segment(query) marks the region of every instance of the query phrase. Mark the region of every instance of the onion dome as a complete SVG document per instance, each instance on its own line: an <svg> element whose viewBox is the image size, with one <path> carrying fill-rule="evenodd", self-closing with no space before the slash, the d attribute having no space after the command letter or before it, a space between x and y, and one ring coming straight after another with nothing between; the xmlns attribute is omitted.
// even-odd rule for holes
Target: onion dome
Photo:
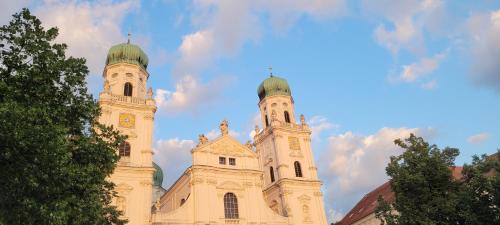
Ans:
<svg viewBox="0 0 500 225"><path fill-rule="evenodd" d="M155 163L154 162L152 163L155 170L154 174L153 175L153 180L154 186L159 186L161 187L163 180L163 172L161 168Z"/></svg>
<svg viewBox="0 0 500 225"><path fill-rule="evenodd" d="M258 88L258 95L260 100L264 99L265 97L278 95L291 96L291 90L289 86L287 81L285 79L272 75L271 76L263 81Z"/></svg>
<svg viewBox="0 0 500 225"><path fill-rule="evenodd" d="M147 69L148 63L148 57L140 47L129 42L120 44L111 47L108 52L106 61L106 65L110 65L120 63L127 63L134 64L140 66L144 69Z"/></svg>

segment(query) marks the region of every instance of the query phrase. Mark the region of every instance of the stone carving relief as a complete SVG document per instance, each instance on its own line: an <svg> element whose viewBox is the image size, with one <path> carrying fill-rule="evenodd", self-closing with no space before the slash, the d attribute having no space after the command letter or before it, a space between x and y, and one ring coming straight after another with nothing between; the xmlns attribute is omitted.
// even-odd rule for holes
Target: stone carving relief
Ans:
<svg viewBox="0 0 500 225"><path fill-rule="evenodd" d="M116 201L116 205L118 210L123 212L123 216L124 215L128 214L126 212L126 204L127 206L126 198L122 196L118 196Z"/></svg>
<svg viewBox="0 0 500 225"><path fill-rule="evenodd" d="M297 137L289 136L288 139L289 149L292 150L298 150L302 149L300 147L300 143L298 138Z"/></svg>
<svg viewBox="0 0 500 225"><path fill-rule="evenodd" d="M305 203L302 207L303 219L304 217L304 222L312 222L311 217L310 209L308 205L306 204Z"/></svg>

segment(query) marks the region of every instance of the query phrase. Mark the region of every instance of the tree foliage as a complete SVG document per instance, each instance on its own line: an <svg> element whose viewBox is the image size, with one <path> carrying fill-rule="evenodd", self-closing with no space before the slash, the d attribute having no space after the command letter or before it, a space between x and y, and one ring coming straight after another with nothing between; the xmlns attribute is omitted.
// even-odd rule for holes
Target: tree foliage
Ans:
<svg viewBox="0 0 500 225"><path fill-rule="evenodd" d="M394 202L387 202L380 196L378 200L378 205L376 211L376 217L382 220L382 224L393 225L412 225L423 224L428 225L461 224L467 225L500 224L500 179L498 175L500 171L500 152L491 157L484 156L480 157L475 156L471 165L464 165L461 177L453 177L452 172L454 161L459 153L458 149L448 148L441 150L434 145L430 145L421 138L411 134L409 138L402 140L395 140L396 144L405 150L400 156L392 156L386 171L391 178L391 186L395 196Z"/></svg>
<svg viewBox="0 0 500 225"><path fill-rule="evenodd" d="M500 151L496 154L489 157L482 155L481 157L475 156L473 158L472 165L464 165L462 182L460 194L460 201L457 210L460 217L459 224L469 224L473 225L490 224L500 224L500 176L497 175L500 173Z"/></svg>
<svg viewBox="0 0 500 225"><path fill-rule="evenodd" d="M27 8L13 16L9 24L0 27L0 214L0 224L122 224L126 222L119 219L120 213L109 203L114 195L113 184L106 180L113 170L118 159L116 149L124 138L111 128L98 124L96 120L99 114L99 106L87 91L85 77L89 73L84 59L65 56L66 44L53 43L58 34L57 27L45 30L38 19L30 13Z"/></svg>
<svg viewBox="0 0 500 225"><path fill-rule="evenodd" d="M454 166L453 162L459 153L458 149L448 148L441 150L434 145L430 145L421 138L412 134L405 140L395 140L396 144L405 150L402 155L391 157L390 162L386 169L387 174L391 177L391 185L392 189L395 194L395 201L390 205L381 199L379 199L379 206L376 211L377 217L382 219L383 223L388 225L399 224L434 224L438 225L451 224L456 220L454 213L458 202L457 197L458 183L453 180L449 167Z"/></svg>

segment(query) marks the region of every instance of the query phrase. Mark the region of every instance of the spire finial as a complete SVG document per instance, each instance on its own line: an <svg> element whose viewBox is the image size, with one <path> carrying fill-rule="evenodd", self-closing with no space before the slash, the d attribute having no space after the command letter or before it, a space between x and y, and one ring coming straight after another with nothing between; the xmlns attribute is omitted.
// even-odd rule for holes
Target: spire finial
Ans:
<svg viewBox="0 0 500 225"><path fill-rule="evenodd" d="M269 69L270 77L273 77L272 70L272 66L270 65L268 69Z"/></svg>
<svg viewBox="0 0 500 225"><path fill-rule="evenodd" d="M130 44L131 33L129 31L128 33L128 39L127 44Z"/></svg>

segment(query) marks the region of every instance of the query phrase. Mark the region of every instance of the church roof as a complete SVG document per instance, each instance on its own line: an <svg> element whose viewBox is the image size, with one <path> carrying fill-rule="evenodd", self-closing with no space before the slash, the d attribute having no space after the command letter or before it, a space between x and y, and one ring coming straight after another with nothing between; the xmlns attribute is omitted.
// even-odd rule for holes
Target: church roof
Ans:
<svg viewBox="0 0 500 225"><path fill-rule="evenodd" d="M271 73L271 76L263 81L258 88L257 92L260 99L261 100L269 96L280 95L291 96L291 90L288 84L287 80L284 79L273 75Z"/></svg>
<svg viewBox="0 0 500 225"><path fill-rule="evenodd" d="M108 52L106 61L106 65L110 65L120 63L127 63L134 64L140 66L144 69L147 69L148 63L148 58L144 51L138 46L128 42L126 43L122 43L111 47Z"/></svg>

